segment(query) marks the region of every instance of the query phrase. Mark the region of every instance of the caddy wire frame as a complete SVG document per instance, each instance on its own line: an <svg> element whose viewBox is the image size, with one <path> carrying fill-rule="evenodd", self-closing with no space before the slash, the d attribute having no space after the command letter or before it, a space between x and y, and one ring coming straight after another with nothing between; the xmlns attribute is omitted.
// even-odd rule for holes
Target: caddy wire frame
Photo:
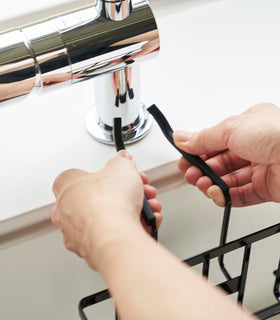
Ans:
<svg viewBox="0 0 280 320"><path fill-rule="evenodd" d="M253 233L252 233L240 238L223 244L187 259L183 261L191 267L202 264L202 275L208 278L212 260L222 258L227 254L236 250L243 248L243 254L242 265L240 275L235 277L231 277L228 272L225 281L218 284L223 290L229 294L237 293L237 300L241 305L243 302L244 294L246 286L251 249L253 245L257 242L280 233L280 223ZM280 259L277 268L274 272L275 278L274 285L272 289L275 297L276 303L254 313L260 319L268 319L280 313L280 293L279 289L280 285ZM82 320L86 320L88 319L85 314L84 309L90 306L108 299L111 297L107 289L81 299L79 306L79 313ZM225 233L224 228L228 228L228 226L223 225L221 232L221 234Z"/></svg>

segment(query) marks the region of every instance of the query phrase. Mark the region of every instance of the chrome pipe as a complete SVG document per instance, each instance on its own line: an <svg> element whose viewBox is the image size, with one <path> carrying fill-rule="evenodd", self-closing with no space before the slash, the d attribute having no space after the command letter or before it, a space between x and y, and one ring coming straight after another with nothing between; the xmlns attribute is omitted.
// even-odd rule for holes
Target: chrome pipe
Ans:
<svg viewBox="0 0 280 320"><path fill-rule="evenodd" d="M96 81L95 86L95 92L96 106L89 111L86 120L86 127L91 136L98 140L109 144L113 143L113 119L118 117L122 119L122 137L124 142L134 142L140 139L146 135L151 127L152 123L152 119L146 109L145 105L141 102L140 81L140 65L134 65L136 66L113 72L112 74L100 76Z"/></svg>
<svg viewBox="0 0 280 320"><path fill-rule="evenodd" d="M155 19L149 5L146 0L99 0L89 5L6 31L0 34L0 102L8 102L16 98L26 96L35 88L45 93L50 88L71 84L90 79L97 76L129 69L137 63L156 54L159 49L159 36ZM114 90L112 83L110 90ZM120 73L125 74L126 70Z"/></svg>

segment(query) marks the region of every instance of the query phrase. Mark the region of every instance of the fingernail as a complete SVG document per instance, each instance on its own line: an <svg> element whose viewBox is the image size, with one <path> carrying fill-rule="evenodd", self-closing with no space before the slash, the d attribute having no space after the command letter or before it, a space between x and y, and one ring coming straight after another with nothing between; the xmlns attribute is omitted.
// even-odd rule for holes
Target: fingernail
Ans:
<svg viewBox="0 0 280 320"><path fill-rule="evenodd" d="M126 158L130 160L132 159L132 157L126 150L122 150L120 151L119 151L117 155L121 157Z"/></svg>
<svg viewBox="0 0 280 320"><path fill-rule="evenodd" d="M185 131L181 130L178 130L174 132L173 136L174 140L177 140L178 142L182 142L184 143L189 141L192 135L192 133L190 132Z"/></svg>

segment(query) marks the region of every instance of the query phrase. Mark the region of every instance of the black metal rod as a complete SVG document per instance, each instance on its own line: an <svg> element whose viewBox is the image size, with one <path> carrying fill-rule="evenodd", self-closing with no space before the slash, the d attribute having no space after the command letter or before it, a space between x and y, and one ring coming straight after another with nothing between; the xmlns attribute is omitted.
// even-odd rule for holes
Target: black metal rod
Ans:
<svg viewBox="0 0 280 320"><path fill-rule="evenodd" d="M279 290L280 282L280 258L279 260L278 269L276 271L275 277L276 275L276 277L273 290L275 298L276 298L279 303L280 301L280 294Z"/></svg>
<svg viewBox="0 0 280 320"><path fill-rule="evenodd" d="M203 263L202 274L206 277L208 278L209 274L210 263L210 259L208 255L206 255Z"/></svg>
<svg viewBox="0 0 280 320"><path fill-rule="evenodd" d="M228 231L230 218L231 208L231 203L228 203L225 208L224 210L222 226L221 230L220 241L220 246L222 246L227 243L226 242ZM219 266L227 280L230 280L231 278L231 277L224 265L224 255L222 255L218 257Z"/></svg>
<svg viewBox="0 0 280 320"><path fill-rule="evenodd" d="M80 300L78 307L79 311L80 318L83 320L88 320L83 310L85 308L100 302L108 299L111 297L109 292L107 288L106 290L104 290L86 297Z"/></svg>
<svg viewBox="0 0 280 320"><path fill-rule="evenodd" d="M243 247L248 244L252 244L253 243L280 232L280 223L256 232L233 241L229 242L223 246L219 246L210 250L204 252L200 254L184 260L184 262L191 266L198 265L196 264L203 263L205 255L209 255L209 258L212 259L225 254L239 248Z"/></svg>
<svg viewBox="0 0 280 320"><path fill-rule="evenodd" d="M238 291L238 299L237 297L238 302L242 303L243 301L246 283L248 271L249 262L251 250L251 244L247 245L246 244L244 251L242 268L241 272L241 276Z"/></svg>
<svg viewBox="0 0 280 320"><path fill-rule="evenodd" d="M240 281L241 276L237 276L239 277L236 277L226 281L219 284L217 285L229 294L232 294L238 291L238 289Z"/></svg>
<svg viewBox="0 0 280 320"><path fill-rule="evenodd" d="M272 305L257 312L255 314L259 319L264 320L272 317L280 313L280 303L278 303L273 305Z"/></svg>

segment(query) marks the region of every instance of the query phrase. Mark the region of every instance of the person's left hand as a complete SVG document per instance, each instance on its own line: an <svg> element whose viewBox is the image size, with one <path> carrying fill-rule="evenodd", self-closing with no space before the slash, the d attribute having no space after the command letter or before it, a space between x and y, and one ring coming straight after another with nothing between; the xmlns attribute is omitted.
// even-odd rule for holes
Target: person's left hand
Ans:
<svg viewBox="0 0 280 320"><path fill-rule="evenodd" d="M155 199L156 193L156 189L148 185L148 179L146 175L138 172L131 156L125 151L121 151L112 159L106 164L105 168L96 173L88 173L82 170L74 169L63 172L55 181L53 187L53 191L57 199L52 216L52 221L56 226L60 228L64 235L64 243L67 249L77 254L86 260L90 267L98 271L99 253L108 245L114 241L123 240L124 235L143 230L144 221L141 218L141 213L143 202L144 192L156 217L157 227L160 226L162 219L160 202ZM144 226L147 231L148 226Z"/></svg>

